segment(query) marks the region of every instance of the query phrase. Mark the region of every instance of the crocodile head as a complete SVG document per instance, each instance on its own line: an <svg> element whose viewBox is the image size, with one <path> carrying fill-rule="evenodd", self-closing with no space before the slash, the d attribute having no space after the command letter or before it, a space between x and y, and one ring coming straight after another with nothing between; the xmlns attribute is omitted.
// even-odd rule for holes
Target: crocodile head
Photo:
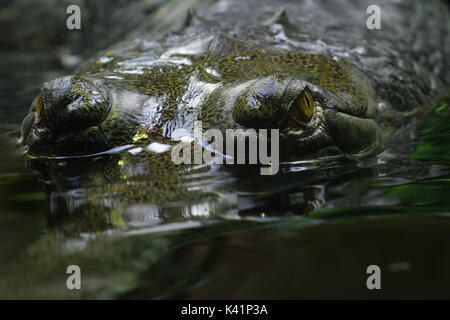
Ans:
<svg viewBox="0 0 450 320"><path fill-rule="evenodd" d="M375 93L367 77L355 67L341 60L284 49L272 49L250 44L224 36L188 37L174 45L172 39L154 48L142 50L142 42L134 46L110 50L85 64L75 76L60 78L44 84L22 125L22 140L31 154L64 155L95 153L126 144L132 144L142 137L152 141L169 141L176 128L192 129L194 121L202 120L205 128L216 128L220 130L242 128L267 129L279 129L281 152L288 155L301 156L324 152L354 154L362 154L380 145L381 130L376 121Z"/></svg>

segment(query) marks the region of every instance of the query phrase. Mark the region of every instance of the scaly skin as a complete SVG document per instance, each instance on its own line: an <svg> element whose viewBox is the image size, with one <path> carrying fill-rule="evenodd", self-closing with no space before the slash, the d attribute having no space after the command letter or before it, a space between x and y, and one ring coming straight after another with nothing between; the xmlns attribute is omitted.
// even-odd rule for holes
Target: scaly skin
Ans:
<svg viewBox="0 0 450 320"><path fill-rule="evenodd" d="M434 101L442 87L442 80L448 78L446 52L448 45L442 45L441 59L435 66L413 65L401 59L413 58L426 51L432 53L437 49L426 45L430 32L437 32L434 27L440 27L433 44L447 40L449 25L421 25L419 16L416 26L407 28L404 18L423 10L436 19L447 17L448 9L437 2L430 5L393 5L385 8L385 31L373 31L365 35L365 25L360 25L360 16L355 12L349 18L349 11L365 8L364 1L334 7L320 1L307 11L308 4L246 2L241 4L229 0L218 2L205 8L205 19L190 11L181 28L175 32L159 31L116 45L84 64L75 76L55 80L44 85L41 94L38 116L32 110L25 124L23 141L33 155L78 155L98 152L133 142L133 137L146 133L151 141L167 142L176 128L192 129L194 120L202 120L207 128L229 129L240 128L276 128L281 130L281 143L289 155L300 156L321 154L368 154L382 144L382 129L388 129L386 118L405 118L393 111L408 112ZM298 106L296 100L307 87L315 101L313 117L300 122L292 120ZM321 29L334 23L335 27L343 26L339 37L330 39ZM306 14L328 16L326 21L304 21ZM396 42L392 40L392 31L401 32L403 37ZM356 34L344 37L346 27ZM158 19L165 6L153 15ZM184 19L172 16L174 24ZM388 106L381 111L378 103ZM208 6L200 0L198 7ZM244 20L245 12L252 13ZM357 48L366 41L367 46ZM320 36L330 42L325 44Z"/></svg>
<svg viewBox="0 0 450 320"><path fill-rule="evenodd" d="M283 157L293 160L329 156L365 156L379 152L387 135L411 120L411 116L425 113L439 95L448 77L448 45L444 42L450 28L445 19L436 30L437 19L448 17L448 9L441 4L419 5L388 4L384 11L383 30L367 31L364 22L366 5L364 1L328 8L324 2L310 3L274 3L220 1L204 9L204 19L191 12L179 30L141 35L136 39L128 40L100 53L82 65L74 76L57 79L45 84L23 123L23 141L29 153L36 156L86 155L129 144L144 147L153 142L172 145L171 137L175 129L182 128L192 131L195 120L202 120L204 129L264 128L280 130L280 149ZM84 169L90 183L81 184L88 202L96 206L107 198L123 203L150 203L157 204L200 199L212 194L208 188L193 189L186 186L186 180L202 170L208 174L208 169L174 165L170 158L170 152L159 153L145 152L134 155L125 152L103 160L101 167ZM428 65L430 58L417 65L415 59L425 52L436 52L438 43L442 43L440 59L434 59L434 66ZM298 102L308 93L313 98L313 110L311 116L301 119L306 107ZM405 23L405 18L427 8L427 25L419 17L413 27ZM431 32L437 33L434 38L428 37ZM174 23L184 20L176 16ZM400 40L394 33L403 33Z"/></svg>
<svg viewBox="0 0 450 320"><path fill-rule="evenodd" d="M77 76L58 79L44 85L42 92L43 104L29 136L25 140L31 153L39 155L77 155L103 151L117 146L133 143L133 136L146 133L150 141L167 142L175 128L184 128L192 130L194 120L202 120L205 129L216 128L220 130L243 128L276 128L281 130L281 143L286 144L293 155L307 155L330 147L335 152L356 154L369 149L373 149L381 143L381 131L374 120L376 114L375 93L368 79L358 70L348 63L284 50L272 51L254 46L223 36L217 36L198 40L192 53L182 53L192 45L190 39L182 41L181 45L165 47L166 53L160 56L129 50L126 57L121 57L110 51L91 65L85 65ZM298 106L295 102L306 86L314 99L314 115L303 123L296 123L290 114ZM215 52L216 43L222 44L219 52ZM105 66L102 61L109 61Z"/></svg>

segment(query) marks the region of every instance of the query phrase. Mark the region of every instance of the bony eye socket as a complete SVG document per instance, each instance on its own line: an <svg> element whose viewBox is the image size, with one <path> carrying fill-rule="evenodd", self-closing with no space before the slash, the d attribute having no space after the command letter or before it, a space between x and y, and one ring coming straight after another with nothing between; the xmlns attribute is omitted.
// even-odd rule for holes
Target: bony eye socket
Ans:
<svg viewBox="0 0 450 320"><path fill-rule="evenodd" d="M291 114L295 121L299 123L304 123L309 121L312 117L314 113L314 101L312 96L308 88L305 88L296 99L291 107Z"/></svg>

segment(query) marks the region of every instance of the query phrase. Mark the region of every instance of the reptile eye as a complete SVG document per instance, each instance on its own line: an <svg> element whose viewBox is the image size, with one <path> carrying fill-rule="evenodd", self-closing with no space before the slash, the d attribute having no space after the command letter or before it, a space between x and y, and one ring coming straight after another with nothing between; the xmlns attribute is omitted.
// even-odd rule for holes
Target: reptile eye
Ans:
<svg viewBox="0 0 450 320"><path fill-rule="evenodd" d="M33 101L32 105L35 109L36 112L38 116L40 116L42 109L43 102L42 100L42 96L40 93L37 98Z"/></svg>
<svg viewBox="0 0 450 320"><path fill-rule="evenodd" d="M300 94L294 102L291 108L291 116L296 122L301 124L309 121L312 117L314 113L314 102L311 94L307 86Z"/></svg>

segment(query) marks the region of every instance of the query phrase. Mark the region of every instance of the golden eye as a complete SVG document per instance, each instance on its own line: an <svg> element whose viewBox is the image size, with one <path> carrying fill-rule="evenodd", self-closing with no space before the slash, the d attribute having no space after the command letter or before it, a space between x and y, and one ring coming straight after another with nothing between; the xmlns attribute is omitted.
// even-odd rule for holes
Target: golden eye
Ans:
<svg viewBox="0 0 450 320"><path fill-rule="evenodd" d="M40 116L42 109L43 102L42 99L42 95L40 95L36 98L35 102L35 106L37 115Z"/></svg>
<svg viewBox="0 0 450 320"><path fill-rule="evenodd" d="M300 123L308 122L312 117L314 113L314 102L311 94L310 93L308 88L305 88L294 102L291 108L291 113L294 119L295 120Z"/></svg>

